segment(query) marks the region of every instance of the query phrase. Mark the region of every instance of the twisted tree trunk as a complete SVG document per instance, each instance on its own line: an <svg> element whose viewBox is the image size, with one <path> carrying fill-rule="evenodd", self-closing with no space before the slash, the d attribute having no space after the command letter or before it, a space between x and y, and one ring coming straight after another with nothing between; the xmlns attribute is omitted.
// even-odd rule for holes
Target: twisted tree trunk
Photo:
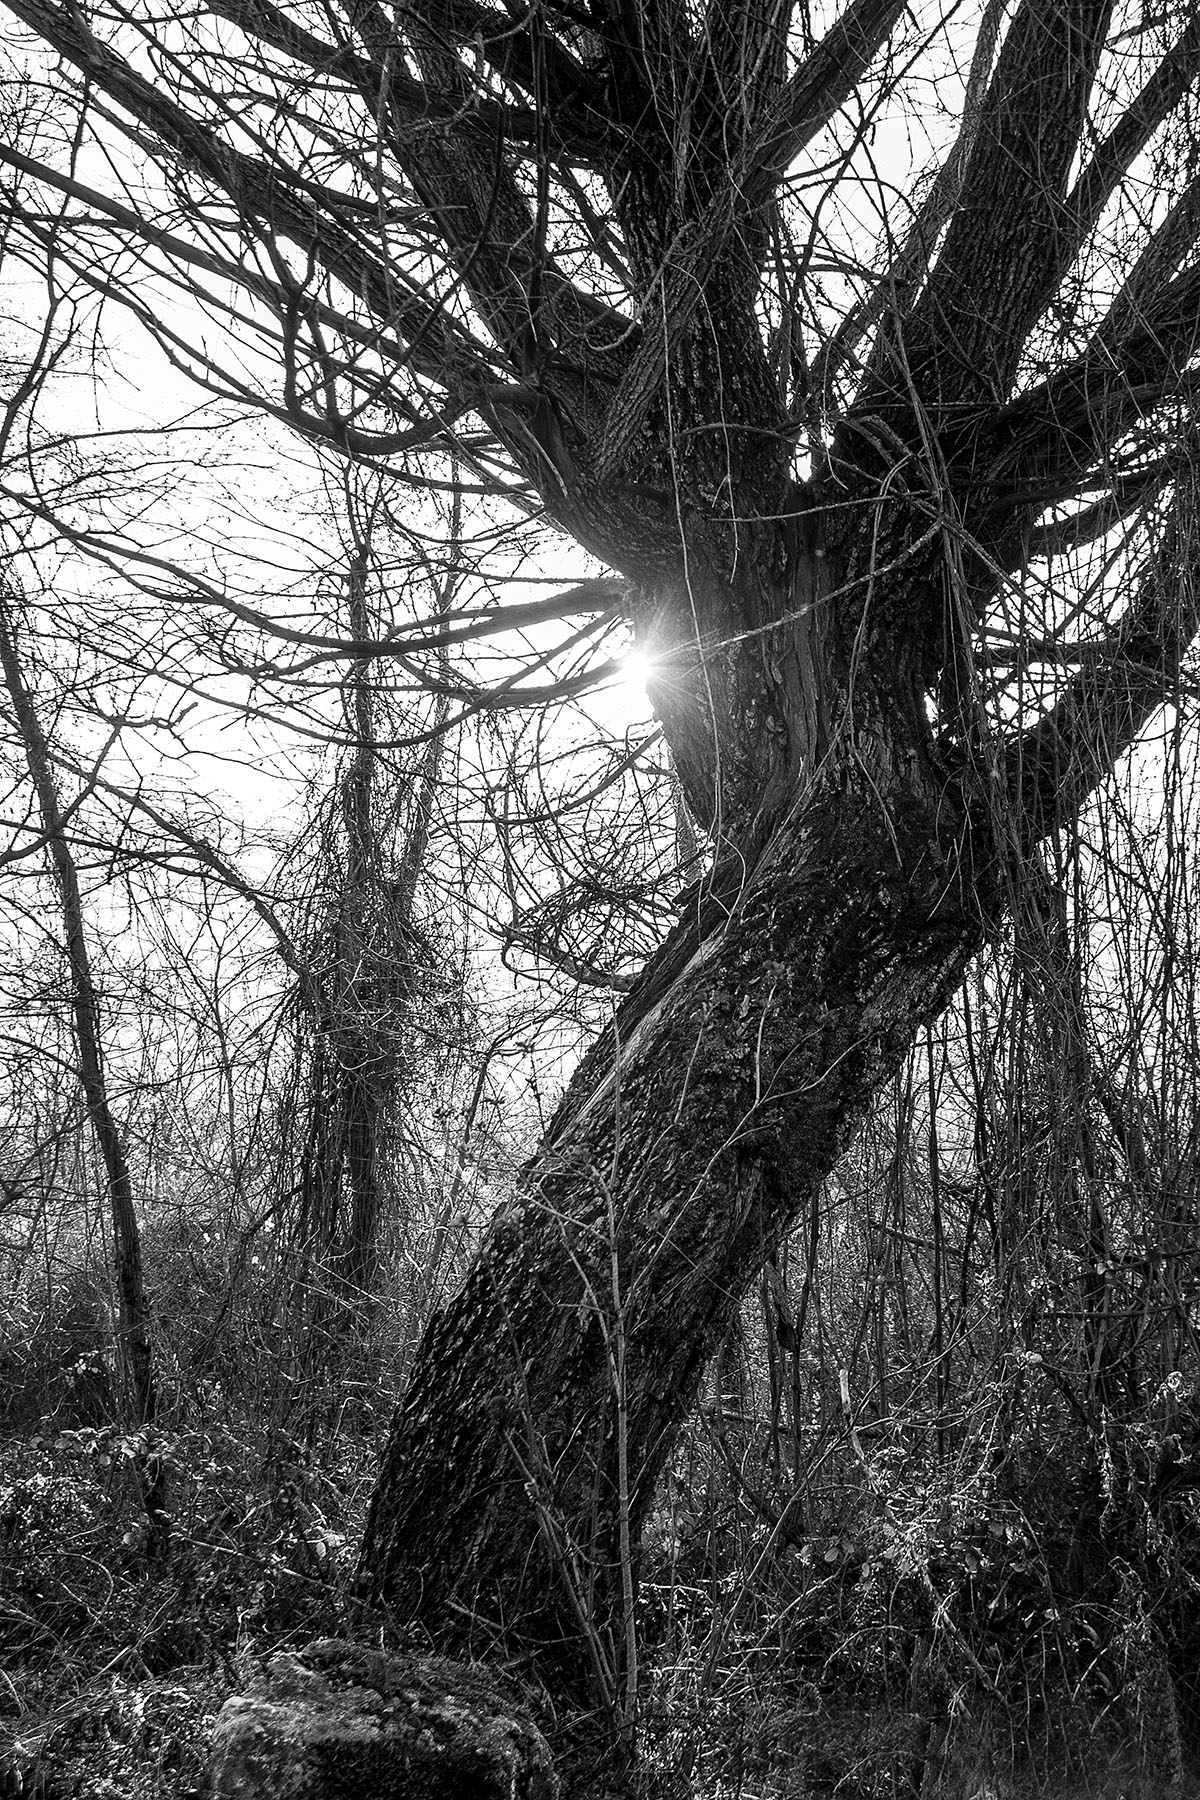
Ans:
<svg viewBox="0 0 1200 1800"><path fill-rule="evenodd" d="M896 647L878 646L879 674L830 641L817 708L796 651L782 681L757 652L723 671L726 712L714 731L672 740L693 805L714 814L710 785L734 730L720 773L726 818L740 806L747 828L688 899L684 917L574 1078L515 1203L495 1220L465 1289L431 1324L394 1428L370 1517L362 1565L368 1587L405 1615L419 1617L441 1641L532 1647L591 1700L618 1701L630 1675L627 1623L639 1528L662 1465L714 1351L767 1258L811 1204L873 1094L948 999L999 913L995 836L974 775L939 763L914 692L898 693ZM827 578L828 556L795 564L775 616L798 612L811 645L811 596ZM731 722L759 707L765 729ZM667 680L678 702L681 659Z"/></svg>
<svg viewBox="0 0 1200 1800"><path fill-rule="evenodd" d="M711 522L694 548L691 578L634 593L639 627L654 641L659 710L689 802L718 844L714 871L689 895L683 917L574 1078L516 1199L494 1222L463 1290L430 1324L394 1424L369 1518L361 1562L362 1587L403 1619L419 1621L439 1645L529 1655L545 1677L583 1703L626 1712L637 1667L631 1623L640 1528L664 1463L714 1352L767 1259L810 1208L869 1103L958 985L972 956L999 928L1040 837L1079 804L1159 702L1164 677L1197 627L1197 585L1180 594L1172 531L1143 575L1106 663L1076 677L1028 731L989 741L956 693L954 593L964 574L943 537L929 528L927 504L887 499L891 471L858 471L860 502L846 524L847 472L800 542L744 532L737 579L701 578ZM705 643L720 639L716 609L774 620L769 630L732 632L727 651L693 654L681 605L701 609ZM929 694L939 684L942 730L931 732ZM780 569L773 593L760 571Z"/></svg>

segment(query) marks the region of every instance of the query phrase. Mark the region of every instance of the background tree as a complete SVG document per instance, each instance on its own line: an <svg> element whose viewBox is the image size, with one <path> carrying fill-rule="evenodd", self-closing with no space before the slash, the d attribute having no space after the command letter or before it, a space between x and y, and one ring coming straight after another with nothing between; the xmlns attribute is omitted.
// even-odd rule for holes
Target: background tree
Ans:
<svg viewBox="0 0 1200 1800"><path fill-rule="evenodd" d="M344 685L345 728L350 747L333 772L332 791L315 809L320 862L318 915L304 948L307 975L296 996L312 1029L298 1167L299 1232L330 1258L330 1269L347 1287L347 1311L369 1305L376 1283L389 1133L414 1054L421 997L438 981L431 949L415 921L416 896L425 860L444 744L441 728L449 708L448 695L439 696L413 779L399 788L387 779L379 741L393 737L369 654L351 660ZM346 578L346 636L365 645L378 635L370 583L379 576L371 546L380 496L356 495L347 481L343 497L352 542ZM454 573L448 570L437 605L444 614L453 599ZM391 1155L401 1153L392 1129Z"/></svg>
<svg viewBox="0 0 1200 1800"><path fill-rule="evenodd" d="M118 1337L128 1413L134 1426L148 1431L155 1425L157 1398L134 1183L122 1133L110 1102L106 1077L100 1002L93 973L79 873L67 835L66 816L52 764L50 747L22 663L17 630L21 599L10 586L0 596L0 660L11 713L25 755L61 910L65 952L72 994L72 1010L79 1079L106 1176L120 1322ZM143 1498L153 1531L159 1529L167 1495L163 1467L148 1440L137 1462Z"/></svg>
<svg viewBox="0 0 1200 1800"><path fill-rule="evenodd" d="M162 25L136 7L5 3L80 81L80 124L66 145L0 155L64 202L75 268L130 308L199 379L353 455L442 481L450 446L486 502L531 510L615 572L487 626L582 618L546 655L575 654L623 613L652 666L649 692L710 861L612 1023L573 1078L517 1199L500 1211L465 1287L428 1329L386 1456L364 1547L363 1578L400 1615L419 1617L440 1640L528 1647L576 1693L628 1706L637 1686L632 1618L639 1530L664 1460L744 1294L795 1221L808 1214L862 1114L1031 885L1038 842L1072 824L1177 682L1196 624L1193 392L1200 292L1194 122L1200 26L1186 5L1143 16L1106 2L909 10L890 0L824 10L743 4L323 9L220 0ZM237 323L247 348L219 360L175 291ZM907 127L926 167L895 187L869 173L879 152L907 157ZM81 146L111 144L117 178L99 187ZM867 255L856 205L865 190L883 225ZM137 175L116 150L122 139L152 165ZM133 244L143 264L136 285L119 260Z"/></svg>

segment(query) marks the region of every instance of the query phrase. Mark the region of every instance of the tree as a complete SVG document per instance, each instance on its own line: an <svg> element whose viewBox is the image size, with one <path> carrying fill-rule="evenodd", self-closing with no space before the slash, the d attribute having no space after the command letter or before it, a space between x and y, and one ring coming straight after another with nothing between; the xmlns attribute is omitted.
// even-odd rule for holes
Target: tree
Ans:
<svg viewBox="0 0 1200 1800"><path fill-rule="evenodd" d="M111 1233L112 1259L118 1308L117 1342L126 1419L141 1435L134 1465L153 1549L162 1547L167 1499L167 1470L152 1441L158 1406L158 1389L144 1276L137 1188L122 1124L112 1102L105 1052L105 1022L90 944L84 891L71 834L71 818L86 798L86 788L64 804L51 736L41 718L21 633L27 602L10 568L0 580L0 677L8 716L27 774L41 835L32 848L44 851L61 919L63 956L69 983L71 1030L79 1083L104 1178ZM61 339L55 305L51 304L35 349L0 408L0 469L4 468L12 439L20 434L23 413L39 395L69 343L69 332Z"/></svg>
<svg viewBox="0 0 1200 1800"><path fill-rule="evenodd" d="M69 969L73 1026L79 1080L106 1178L120 1323L118 1338L128 1411L136 1428L154 1427L157 1399L134 1184L122 1132L110 1102L104 1059L101 1012L86 930L83 894L47 739L25 674L16 632L19 598L6 583L0 590L0 665L10 710L28 767L61 910L66 960ZM153 1534L160 1530L167 1495L163 1462L143 1447L136 1464L141 1493Z"/></svg>
<svg viewBox="0 0 1200 1800"><path fill-rule="evenodd" d="M708 861L671 930L572 1079L517 1198L494 1221L470 1277L425 1335L384 1461L362 1555L365 1584L442 1643L523 1647L569 1691L627 1710L635 1695L638 1532L667 1451L750 1282L815 1196L868 1105L1030 881L1039 841L1065 830L1169 697L1197 626L1193 399L1200 337L1200 195L1194 153L1200 22L1183 3L1144 16L1106 0L989 0L975 8L869 0L821 9L756 0L410 5L207 0L169 21L124 0L90 7L6 0L7 9L74 73L81 110L64 152L0 153L65 211L77 270L132 310L199 380L409 482L444 483L451 449L480 502L531 511L610 569L549 601L432 621L393 654L540 620L626 616L652 669L649 691ZM235 326L245 354L222 357L178 292ZM898 189L875 166L911 146L921 167ZM855 213L863 199L883 224L872 251ZM114 179L92 178L88 143L103 144Z"/></svg>
<svg viewBox="0 0 1200 1800"><path fill-rule="evenodd" d="M326 1253L345 1291L335 1309L346 1325L370 1303L377 1280L378 1244L383 1212L383 1169L390 1113L396 1113L414 1057L413 1025L422 989L433 986L432 956L413 917L445 744L439 727L450 707L446 695L437 697L436 716L413 778L384 784L379 743L402 727L379 716L383 708L369 655L350 660L343 701L350 748L334 771L331 795L315 808L320 890L298 1000L312 1041L307 1062L298 1180L299 1230L309 1247ZM380 506L379 492L357 495L347 480L342 498L353 548L346 575L348 638L365 643L378 633L371 620L372 536ZM448 612L455 584L452 567L439 594L439 612Z"/></svg>

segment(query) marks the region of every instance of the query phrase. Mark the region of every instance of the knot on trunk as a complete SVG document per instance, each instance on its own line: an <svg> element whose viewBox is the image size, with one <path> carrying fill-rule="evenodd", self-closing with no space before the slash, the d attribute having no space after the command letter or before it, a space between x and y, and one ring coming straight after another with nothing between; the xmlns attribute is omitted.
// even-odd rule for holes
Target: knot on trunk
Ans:
<svg viewBox="0 0 1200 1800"><path fill-rule="evenodd" d="M397 1656L325 1639L301 1651L274 1653L222 1708L215 1726L209 1772L213 1800L375 1800L384 1793L395 1800L556 1800L559 1790L549 1748L516 1690L483 1668L432 1657Z"/></svg>

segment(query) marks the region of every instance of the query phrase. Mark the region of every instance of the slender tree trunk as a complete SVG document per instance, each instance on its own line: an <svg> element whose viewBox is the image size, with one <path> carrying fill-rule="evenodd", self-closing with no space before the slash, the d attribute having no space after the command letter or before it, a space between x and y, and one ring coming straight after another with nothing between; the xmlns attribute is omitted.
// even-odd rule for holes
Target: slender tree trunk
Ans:
<svg viewBox="0 0 1200 1800"><path fill-rule="evenodd" d="M374 938L379 927L372 911L380 902L380 851L373 812L377 755L372 670L369 659L355 658L348 677L348 706L356 743L341 785L341 800L346 846L345 873L336 926L339 1002L347 1017L334 1021L334 1048L338 1063L340 1134L350 1200L348 1216L339 1223L337 1250L338 1273L351 1290L350 1308L360 1314L376 1284L379 1221L381 1212L379 1146L389 1084L381 1074L375 1037L378 1033L377 998L369 986L363 993L362 967L379 954ZM365 597L367 554L365 547L351 561L348 585L349 625L353 637L366 638L372 629Z"/></svg>
<svg viewBox="0 0 1200 1800"><path fill-rule="evenodd" d="M119 1308L119 1351L130 1411L137 1426L151 1426L155 1420L157 1401L139 1230L132 1179L121 1133L109 1103L103 1055L99 1000L92 973L78 873L68 839L49 746L20 662L11 592L0 588L0 660L14 718L35 792L61 907L72 993L72 1011L80 1080L106 1178L112 1226L114 1261ZM147 1452L137 1464L142 1497L152 1527L159 1528L166 1501L166 1475L161 1459Z"/></svg>
<svg viewBox="0 0 1200 1800"><path fill-rule="evenodd" d="M372 657L359 655L352 660L345 684L345 707L354 747L336 790L341 826L329 854L338 878L327 929L333 955L323 978L324 1010L318 1017L312 1069L311 1117L302 1180L310 1223L331 1258L342 1290L336 1305L343 1324L353 1327L365 1320L378 1279L379 1235L384 1198L383 1169L390 1117L403 1093L406 1016L420 985L421 944L413 920L445 743L441 730L450 704L444 695L435 704L433 730L409 788L403 843L391 846L386 807L380 806L377 695ZM369 532L349 563L346 618L352 640L367 641L377 628L368 600ZM449 608L457 578L452 570L441 586L439 612ZM452 544L458 545L462 501L455 500L451 517Z"/></svg>

